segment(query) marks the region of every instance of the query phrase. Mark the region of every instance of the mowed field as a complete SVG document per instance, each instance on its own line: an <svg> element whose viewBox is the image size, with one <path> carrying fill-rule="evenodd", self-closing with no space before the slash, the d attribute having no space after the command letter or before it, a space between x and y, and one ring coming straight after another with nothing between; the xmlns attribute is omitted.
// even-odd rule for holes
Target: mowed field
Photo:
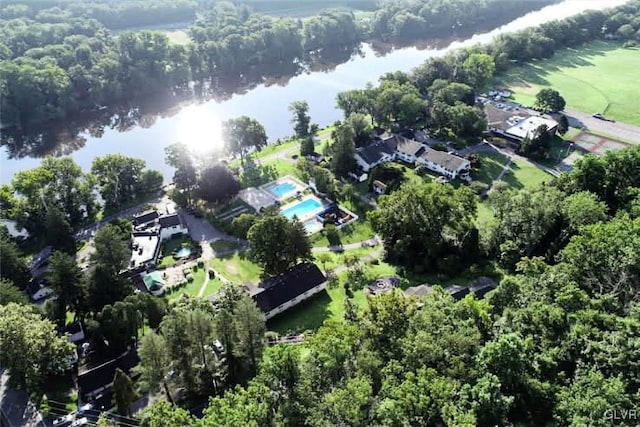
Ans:
<svg viewBox="0 0 640 427"><path fill-rule="evenodd" d="M569 108L591 114L600 113L619 121L640 126L640 50L635 48L622 48L619 43L612 42L597 41L585 45L577 49L566 49L556 52L552 59L535 62L512 69L500 82L514 91L516 101L525 105L534 105L535 95L541 88L550 87L558 90L565 99Z"/></svg>

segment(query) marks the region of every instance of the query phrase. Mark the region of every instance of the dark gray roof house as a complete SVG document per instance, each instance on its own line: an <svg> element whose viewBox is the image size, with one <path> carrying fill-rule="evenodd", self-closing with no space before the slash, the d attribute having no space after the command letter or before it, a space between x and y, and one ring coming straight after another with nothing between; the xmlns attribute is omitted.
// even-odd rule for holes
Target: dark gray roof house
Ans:
<svg viewBox="0 0 640 427"><path fill-rule="evenodd" d="M447 153L447 152L435 150L427 147L425 151L420 154L419 157L427 161L440 166L446 169L456 171L463 167L465 164L470 163L466 159Z"/></svg>
<svg viewBox="0 0 640 427"><path fill-rule="evenodd" d="M133 217L133 224L134 226L138 226L146 224L153 222L159 217L159 213L155 210L150 210L142 213Z"/></svg>
<svg viewBox="0 0 640 427"><path fill-rule="evenodd" d="M161 228L167 228L181 225L181 221L178 215L176 214L171 214L173 215L168 215L159 217L159 221Z"/></svg>
<svg viewBox="0 0 640 427"><path fill-rule="evenodd" d="M96 396L102 392L111 388L116 369L119 368L130 376L135 376L135 371L132 369L139 364L140 360L135 350L130 350L121 355L98 366L79 374L77 378L78 392L83 402L90 401Z"/></svg>
<svg viewBox="0 0 640 427"><path fill-rule="evenodd" d="M297 265L274 277L263 281L257 286L247 286L252 298L264 314L267 320L276 315L292 307L318 293L323 289L326 284L326 278L316 264L306 262Z"/></svg>
<svg viewBox="0 0 640 427"><path fill-rule="evenodd" d="M409 156L418 157L424 152L427 147L423 144L417 141L408 139L404 137L399 137L398 142L396 146L396 150L400 153L405 154Z"/></svg>

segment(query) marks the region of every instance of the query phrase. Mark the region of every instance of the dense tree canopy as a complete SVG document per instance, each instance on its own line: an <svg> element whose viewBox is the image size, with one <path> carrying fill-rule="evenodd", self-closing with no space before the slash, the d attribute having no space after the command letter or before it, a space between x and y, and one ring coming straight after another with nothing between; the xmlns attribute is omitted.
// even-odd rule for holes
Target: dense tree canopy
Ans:
<svg viewBox="0 0 640 427"><path fill-rule="evenodd" d="M248 231L247 238L251 246L250 257L263 268L264 275L276 275L297 264L299 260L311 260L311 246L303 224L295 218L291 221L280 215L268 215L258 220Z"/></svg>
<svg viewBox="0 0 640 427"><path fill-rule="evenodd" d="M254 150L259 150L267 145L267 136L264 127L256 120L246 116L240 116L240 117L228 120L223 123L223 134L228 151L239 156L244 167L245 155Z"/></svg>
<svg viewBox="0 0 640 427"><path fill-rule="evenodd" d="M566 104L564 98L560 95L558 91L549 88L545 88L540 90L536 95L535 106L541 109L546 112L551 112L562 111Z"/></svg>
<svg viewBox="0 0 640 427"><path fill-rule="evenodd" d="M378 208L369 213L369 218L375 231L382 237L388 258L408 267L437 268L436 263L456 254L465 235L473 229L472 220L475 214L475 196L466 188L455 190L450 186L444 186L434 183L410 183L403 186L392 194L381 197Z"/></svg>
<svg viewBox="0 0 640 427"><path fill-rule="evenodd" d="M48 374L61 374L70 368L71 357L75 347L64 337L58 336L53 323L44 319L30 305L19 305L15 303L10 303L6 305L0 305L0 342L2 366L8 369L11 375L10 380L19 387L23 387L29 392L37 392Z"/></svg>

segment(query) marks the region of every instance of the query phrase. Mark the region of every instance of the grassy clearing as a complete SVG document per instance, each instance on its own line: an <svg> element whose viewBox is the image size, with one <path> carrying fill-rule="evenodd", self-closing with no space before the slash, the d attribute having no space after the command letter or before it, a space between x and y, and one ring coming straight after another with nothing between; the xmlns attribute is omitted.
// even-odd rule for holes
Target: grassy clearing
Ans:
<svg viewBox="0 0 640 427"><path fill-rule="evenodd" d="M340 244L347 244L364 241L372 238L375 234L368 221L361 217L360 219L354 223L344 227L338 231L340 238ZM324 247L331 246L324 232L322 231L310 236L311 243L315 247Z"/></svg>
<svg viewBox="0 0 640 427"><path fill-rule="evenodd" d="M225 278L234 283L241 284L247 282L258 283L260 279L261 270L259 266L245 258L243 254L237 254L237 253L232 256L220 258L215 258L210 262L213 269L222 274Z"/></svg>
<svg viewBox="0 0 640 427"><path fill-rule="evenodd" d="M177 29L179 30L167 30L162 32L168 37L171 42L176 44L185 45L191 42L190 38L187 32L183 30Z"/></svg>
<svg viewBox="0 0 640 427"><path fill-rule="evenodd" d="M168 295L167 299L170 301L173 301L179 298L183 295L187 295L195 297L198 295L199 291L203 284L205 279L206 269L204 268L198 268L198 270L190 273L194 278L193 282L189 283L184 287L177 290Z"/></svg>
<svg viewBox="0 0 640 427"><path fill-rule="evenodd" d="M640 50L631 48L626 49L613 42L596 41L585 45L577 49L565 49L557 52L552 59L535 62L510 70L500 83L509 86L514 92L516 101L525 105L533 105L536 93L542 88L551 87L559 91L566 101L569 108L589 113L599 112L619 121L640 125L640 111L637 107L640 96L640 87L637 83L640 66Z"/></svg>
<svg viewBox="0 0 640 427"><path fill-rule="evenodd" d="M513 188L517 189L534 187L546 182L550 182L553 177L540 169L524 161L516 160L511 164L509 172L504 175L503 180Z"/></svg>
<svg viewBox="0 0 640 427"><path fill-rule="evenodd" d="M478 152L476 154L480 160L480 167L476 170L472 171L471 175L473 180L482 182L490 186L494 179L495 180L503 169L507 164L509 160L508 157L500 153L494 152Z"/></svg>

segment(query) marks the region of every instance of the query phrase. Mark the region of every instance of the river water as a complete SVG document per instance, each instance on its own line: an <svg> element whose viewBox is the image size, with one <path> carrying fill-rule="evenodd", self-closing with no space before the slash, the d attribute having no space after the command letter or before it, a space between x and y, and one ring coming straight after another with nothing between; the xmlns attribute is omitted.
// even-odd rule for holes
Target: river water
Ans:
<svg viewBox="0 0 640 427"><path fill-rule="evenodd" d="M475 35L465 40L452 42L444 48L432 49L404 48L395 50L383 56L377 55L370 45L363 44L359 54L328 72L317 71L292 77L285 85L260 85L242 94L235 95L224 101L209 101L201 104L186 106L157 119L149 126L138 126L125 131L106 128L99 137L84 134L85 144L69 154L83 169L89 170L93 158L107 154L116 153L146 160L148 167L160 170L165 176L165 180L171 180L172 168L164 164L164 147L181 140L196 150L213 148L220 143L220 121L242 115L253 117L263 124L271 141L293 134L288 107L290 103L297 100L305 100L309 103L312 122L317 123L322 127L342 118L342 114L335 106L336 94L346 90L364 87L367 82L374 82L385 73L397 70L408 71L433 56L440 56L453 49L491 41L496 35L512 32L553 20L565 18L590 9L599 10L623 4L627 0L568 0L525 15L489 32ZM0 184L8 183L16 172L37 167L41 159L33 157L10 158L6 147L2 147L0 153Z"/></svg>

